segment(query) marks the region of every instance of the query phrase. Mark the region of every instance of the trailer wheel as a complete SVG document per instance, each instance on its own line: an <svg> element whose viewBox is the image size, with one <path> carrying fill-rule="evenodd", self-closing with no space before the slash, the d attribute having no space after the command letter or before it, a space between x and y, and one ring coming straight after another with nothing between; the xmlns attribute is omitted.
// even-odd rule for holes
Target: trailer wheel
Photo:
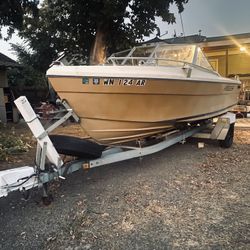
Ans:
<svg viewBox="0 0 250 250"><path fill-rule="evenodd" d="M232 146L234 137L234 124L235 123L231 124L225 139L220 141L219 142L221 147L224 148L230 148Z"/></svg>
<svg viewBox="0 0 250 250"><path fill-rule="evenodd" d="M50 138L56 149L60 154L75 156L85 159L95 159L100 157L102 153L102 152L105 148L105 146L96 143L88 140L70 136L58 135L50 135Z"/></svg>
<svg viewBox="0 0 250 250"><path fill-rule="evenodd" d="M240 112L236 114L236 118L240 118L238 119L243 118L245 117L244 113Z"/></svg>

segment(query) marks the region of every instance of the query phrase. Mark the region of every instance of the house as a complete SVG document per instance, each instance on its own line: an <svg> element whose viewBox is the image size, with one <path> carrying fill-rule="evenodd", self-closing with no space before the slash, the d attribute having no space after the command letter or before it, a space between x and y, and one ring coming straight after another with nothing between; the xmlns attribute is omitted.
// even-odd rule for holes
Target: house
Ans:
<svg viewBox="0 0 250 250"><path fill-rule="evenodd" d="M11 99L11 93L9 87L8 88L7 69L10 67L15 67L20 66L15 61L1 53L0 54L0 122L5 123L7 122L9 117L8 112L11 116L10 120L13 120L13 113Z"/></svg>
<svg viewBox="0 0 250 250"><path fill-rule="evenodd" d="M201 34L192 35L188 36L176 37L165 39L152 39L143 43L152 43L156 41L159 42L164 42L170 44L199 44L203 49L203 50L214 69L218 72L223 76L228 77L233 77L234 75L238 75L243 84L245 88L250 88L250 33L246 33L242 34L239 34L223 36L211 37L202 36Z"/></svg>
<svg viewBox="0 0 250 250"><path fill-rule="evenodd" d="M204 51L208 58L211 64L214 68L217 71L223 76L227 77L231 77L235 75L238 75L243 84L250 87L250 33L244 33L246 34L241 34L226 36L213 37L209 37L201 44L204 49Z"/></svg>

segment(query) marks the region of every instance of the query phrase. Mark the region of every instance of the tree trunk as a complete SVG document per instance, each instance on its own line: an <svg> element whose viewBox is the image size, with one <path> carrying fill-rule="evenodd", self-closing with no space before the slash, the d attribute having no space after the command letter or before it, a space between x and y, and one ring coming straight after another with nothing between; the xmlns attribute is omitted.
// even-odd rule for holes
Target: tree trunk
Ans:
<svg viewBox="0 0 250 250"><path fill-rule="evenodd" d="M95 39L94 44L91 51L90 60L90 64L93 65L104 64L106 59L106 41L107 31L103 26L105 25L99 25L97 29Z"/></svg>

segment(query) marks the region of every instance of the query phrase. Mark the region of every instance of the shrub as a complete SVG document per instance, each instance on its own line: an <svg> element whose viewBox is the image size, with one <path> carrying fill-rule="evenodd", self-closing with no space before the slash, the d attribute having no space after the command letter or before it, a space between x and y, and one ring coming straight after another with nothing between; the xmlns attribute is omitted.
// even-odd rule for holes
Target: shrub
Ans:
<svg viewBox="0 0 250 250"><path fill-rule="evenodd" d="M24 142L21 137L17 136L13 130L12 134L4 133L5 132L0 132L0 160L5 161L3 160L7 160L9 155L18 154L23 152L27 152L29 148L30 147L28 143Z"/></svg>

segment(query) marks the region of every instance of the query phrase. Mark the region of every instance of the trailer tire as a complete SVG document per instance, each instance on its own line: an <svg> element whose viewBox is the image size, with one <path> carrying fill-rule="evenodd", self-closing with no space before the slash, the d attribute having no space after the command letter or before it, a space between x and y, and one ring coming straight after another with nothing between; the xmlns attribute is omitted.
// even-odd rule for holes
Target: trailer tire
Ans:
<svg viewBox="0 0 250 250"><path fill-rule="evenodd" d="M221 147L224 148L230 148L232 146L234 137L234 123L231 124L225 139L220 141L220 143L219 141Z"/></svg>
<svg viewBox="0 0 250 250"><path fill-rule="evenodd" d="M58 153L66 155L75 156L85 159L95 159L100 157L102 153L106 146L100 145L94 142L88 140L70 136L58 135L50 135L50 138Z"/></svg>
<svg viewBox="0 0 250 250"><path fill-rule="evenodd" d="M240 112L236 114L236 118L240 119L245 117L245 114Z"/></svg>

